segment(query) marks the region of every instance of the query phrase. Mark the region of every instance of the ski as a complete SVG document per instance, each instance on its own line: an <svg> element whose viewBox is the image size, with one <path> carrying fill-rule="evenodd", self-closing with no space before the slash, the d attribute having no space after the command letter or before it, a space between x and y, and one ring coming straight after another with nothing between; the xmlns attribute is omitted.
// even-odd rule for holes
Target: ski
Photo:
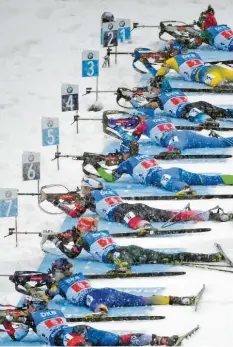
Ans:
<svg viewBox="0 0 233 347"><path fill-rule="evenodd" d="M213 159L228 158L232 158L232 155L218 154L200 154L202 155L189 154L191 155L187 154L187 155L174 152L162 152L154 156L155 159L164 160L184 159Z"/></svg>
<svg viewBox="0 0 233 347"><path fill-rule="evenodd" d="M180 346L183 340L189 337L199 329L199 325L198 324L195 328L189 331L183 335L179 337L175 345L176 346Z"/></svg>
<svg viewBox="0 0 233 347"><path fill-rule="evenodd" d="M136 232L128 232L112 233L111 235L114 237L138 237L136 238L144 237L148 237L160 235L166 235L170 234L171 235L176 234L195 233L203 232L207 232L211 231L211 228L193 228L188 229L170 229L156 230L158 229L150 230L148 232L148 230Z"/></svg>
<svg viewBox="0 0 233 347"><path fill-rule="evenodd" d="M227 255L220 244L219 243L215 243L215 245L218 250L222 255L225 259L226 263L232 267L233 267L233 262Z"/></svg>
<svg viewBox="0 0 233 347"><path fill-rule="evenodd" d="M67 322L101 322L120 321L134 321L152 320L158 320L167 318L164 316L116 316L96 315L92 315L94 316L80 317L76 317L66 318Z"/></svg>
<svg viewBox="0 0 233 347"><path fill-rule="evenodd" d="M192 126L176 126L176 129L179 130L190 130L197 131L208 130L225 131L233 131L233 127L219 127L208 125L202 124L204 125Z"/></svg>
<svg viewBox="0 0 233 347"><path fill-rule="evenodd" d="M186 274L186 272L178 271L158 272L144 272L140 273L136 272L128 272L130 273L119 272L116 270L110 270L110 272L101 274L85 274L85 276L89 279L106 279L125 278L131 278L148 277L152 277L169 276L173 276L182 275Z"/></svg>
<svg viewBox="0 0 233 347"><path fill-rule="evenodd" d="M229 273L233 273L233 271L225 269L223 269L219 267L217 267L219 265L215 265L217 266L215 267L214 268L214 264L206 264L206 265L195 263L182 263L182 265L190 267L193 267L201 269L210 270L216 271ZM230 267L232 266L227 266Z"/></svg>
<svg viewBox="0 0 233 347"><path fill-rule="evenodd" d="M217 199L215 198L224 199L231 199L233 198L233 194L204 194L200 195L185 195L181 196L171 195L158 196L160 195L154 196L131 196L123 197L121 196L122 199L127 200L192 200L211 199Z"/></svg>
<svg viewBox="0 0 233 347"><path fill-rule="evenodd" d="M219 87L211 88L212 87L207 88L203 87L204 88L187 88L183 87L185 88L172 88L174 91L178 89L178 90L182 90L184 92L192 92L197 93L195 92L212 93L224 93L229 94L233 93L233 88L217 88Z"/></svg>
<svg viewBox="0 0 233 347"><path fill-rule="evenodd" d="M194 308L195 306L195 312L197 311L200 300L206 288L205 284L204 283L201 289L196 296L195 299Z"/></svg>

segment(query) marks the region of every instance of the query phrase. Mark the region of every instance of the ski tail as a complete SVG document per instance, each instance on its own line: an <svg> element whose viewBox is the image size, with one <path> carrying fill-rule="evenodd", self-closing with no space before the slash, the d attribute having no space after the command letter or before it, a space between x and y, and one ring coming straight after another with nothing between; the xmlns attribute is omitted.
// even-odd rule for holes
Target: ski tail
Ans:
<svg viewBox="0 0 233 347"><path fill-rule="evenodd" d="M197 311L200 300L201 299L204 292L206 288L205 284L204 283L201 289L196 296L194 305L195 309L195 313Z"/></svg>
<svg viewBox="0 0 233 347"><path fill-rule="evenodd" d="M219 243L215 243L215 245L219 252L224 258L224 259L228 265L229 264L232 268L233 266L233 262L227 255L220 244Z"/></svg>
<svg viewBox="0 0 233 347"><path fill-rule="evenodd" d="M199 328L199 326L198 324L195 328L189 331L183 335L179 337L175 345L176 346L180 346L183 340L189 337L195 333Z"/></svg>

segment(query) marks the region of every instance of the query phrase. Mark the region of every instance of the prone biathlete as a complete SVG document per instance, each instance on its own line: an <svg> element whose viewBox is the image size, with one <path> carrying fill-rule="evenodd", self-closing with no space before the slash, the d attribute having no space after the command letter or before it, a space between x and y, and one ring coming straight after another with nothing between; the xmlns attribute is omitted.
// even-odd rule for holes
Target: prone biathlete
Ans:
<svg viewBox="0 0 233 347"><path fill-rule="evenodd" d="M123 160L111 173L107 172L105 168L101 166L101 164L91 157L88 162L96 169L101 178L109 182L115 182L124 174L130 175L133 179L145 185L151 186L155 186L159 188L177 193L177 195L183 195L187 188L189 192L195 196L196 192L192 190L191 185L198 185L204 186L215 185L233 185L233 175L217 174L209 175L190 172L181 168L173 167L166 169L162 168L154 157L153 155L141 154L137 153L138 146L138 142L130 142L130 147L134 146L135 150L132 152L130 148L126 145L122 144L120 149L123 154Z"/></svg>
<svg viewBox="0 0 233 347"><path fill-rule="evenodd" d="M111 234L106 230L98 230L98 222L93 217L81 217L77 223L77 227L60 234L55 235L51 235L50 239L52 243L56 245L64 254L70 258L75 258L79 256L83 250L89 253L96 260L104 263L113 264L120 270L129 266L141 264L169 263L173 263L177 264L184 260L196 262L201 261L215 261L219 260L219 253L207 254L192 253L188 252L174 253L165 253L143 248L135 245L123 246L118 245ZM182 301L177 298L176 302ZM69 237L69 243L67 243L67 238ZM173 302L176 300L172 298Z"/></svg>
<svg viewBox="0 0 233 347"><path fill-rule="evenodd" d="M216 65L212 65L205 63L202 59L199 54L193 51L189 52L185 49L184 44L172 40L167 43L166 50L170 58L166 59L162 65L162 66L157 69L154 68L147 58L143 57L139 59L141 62L152 76L164 76L171 70L176 71L184 80L189 81L203 83L209 86L213 87L230 86L233 81L233 70L230 69L224 66Z"/></svg>
<svg viewBox="0 0 233 347"><path fill-rule="evenodd" d="M109 222L116 222L124 224L130 228L135 230L143 228L153 229L150 223L153 222L165 222L171 219L175 222L176 221L220 221L225 222L232 219L232 213L226 213L218 206L207 211L196 210L176 211L155 208L142 203L127 203L123 201L117 192L109 188L104 188L102 183L95 179L87 177L83 177L81 184L81 189L82 197L79 193L71 194L69 193L61 195L54 199L48 199L51 203L59 208L72 218L76 218L81 216L88 210L89 210L95 213L101 218Z"/></svg>
<svg viewBox="0 0 233 347"><path fill-rule="evenodd" d="M154 346L162 345L165 346L174 346L178 338L178 335L168 336L159 336L155 334L131 333L121 335L113 332L100 330L84 324L69 326L61 310L53 309L48 309L47 303L39 299L35 298L25 297L23 311L20 313L17 312L21 310L10 310L6 312L5 316L0 317L0 322L4 327L6 332L13 341L22 341L27 335L30 329L38 336L40 340L50 346L135 346L135 344L139 346L149 345Z"/></svg>
<svg viewBox="0 0 233 347"><path fill-rule="evenodd" d="M133 116L129 114L125 115L120 115L115 116L107 115L104 116L103 121L105 126L104 129L108 128L108 134L110 134L112 129L119 134L122 139L123 144L129 145L130 142L135 141L139 141L142 135L147 136L154 144L168 149L168 151L179 150L181 151L186 149L197 148L224 148L233 147L233 137L225 137L220 136L214 132L210 132L214 136L205 136L197 132L190 130L177 130L174 124L162 118L150 118L141 115L139 121L138 116ZM129 129L133 129L133 132L128 132Z"/></svg>
<svg viewBox="0 0 233 347"><path fill-rule="evenodd" d="M123 98L131 103L134 108L130 114L137 115L140 117L145 115L151 118L156 118L159 116L155 114L155 110L158 109L162 111L164 115L180 119L184 119L194 123L203 123L213 120L224 118L233 118L233 109L225 109L214 105L202 100L194 102L189 101L187 96L182 90L172 90L167 79L168 78L158 77L156 76L148 82L149 86L152 90L154 97L151 97L149 103L146 98L142 97L139 99L133 96L132 97L125 95L121 88L117 89L118 98Z"/></svg>

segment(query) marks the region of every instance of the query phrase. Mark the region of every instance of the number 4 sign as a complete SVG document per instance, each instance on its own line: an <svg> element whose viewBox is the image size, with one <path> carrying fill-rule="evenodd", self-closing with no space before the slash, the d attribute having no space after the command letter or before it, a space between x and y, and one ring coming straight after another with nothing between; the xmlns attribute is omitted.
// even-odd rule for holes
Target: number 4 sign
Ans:
<svg viewBox="0 0 233 347"><path fill-rule="evenodd" d="M72 111L77 110L79 109L79 105L78 98L79 98L78 85L68 84L62 84L61 91L62 110L62 112Z"/></svg>
<svg viewBox="0 0 233 347"><path fill-rule="evenodd" d="M59 119L57 118L52 118L42 117L42 145L45 146L58 145L59 143Z"/></svg>
<svg viewBox="0 0 233 347"><path fill-rule="evenodd" d="M18 198L17 189L0 188L0 218L5 217L17 217L18 215Z"/></svg>
<svg viewBox="0 0 233 347"><path fill-rule="evenodd" d="M22 159L22 169L23 181L34 180L39 180L40 178L40 153L38 152L23 152Z"/></svg>
<svg viewBox="0 0 233 347"><path fill-rule="evenodd" d="M82 77L95 77L99 76L99 53L98 51L86 50L82 52Z"/></svg>

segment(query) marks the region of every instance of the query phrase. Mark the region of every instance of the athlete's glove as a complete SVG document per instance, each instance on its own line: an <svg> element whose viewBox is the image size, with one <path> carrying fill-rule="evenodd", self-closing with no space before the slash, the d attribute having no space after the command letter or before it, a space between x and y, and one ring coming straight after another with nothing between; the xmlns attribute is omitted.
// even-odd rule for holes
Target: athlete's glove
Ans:
<svg viewBox="0 0 233 347"><path fill-rule="evenodd" d="M167 346L174 346L176 343L179 337L178 335L174 335L170 337L169 337L166 343Z"/></svg>

